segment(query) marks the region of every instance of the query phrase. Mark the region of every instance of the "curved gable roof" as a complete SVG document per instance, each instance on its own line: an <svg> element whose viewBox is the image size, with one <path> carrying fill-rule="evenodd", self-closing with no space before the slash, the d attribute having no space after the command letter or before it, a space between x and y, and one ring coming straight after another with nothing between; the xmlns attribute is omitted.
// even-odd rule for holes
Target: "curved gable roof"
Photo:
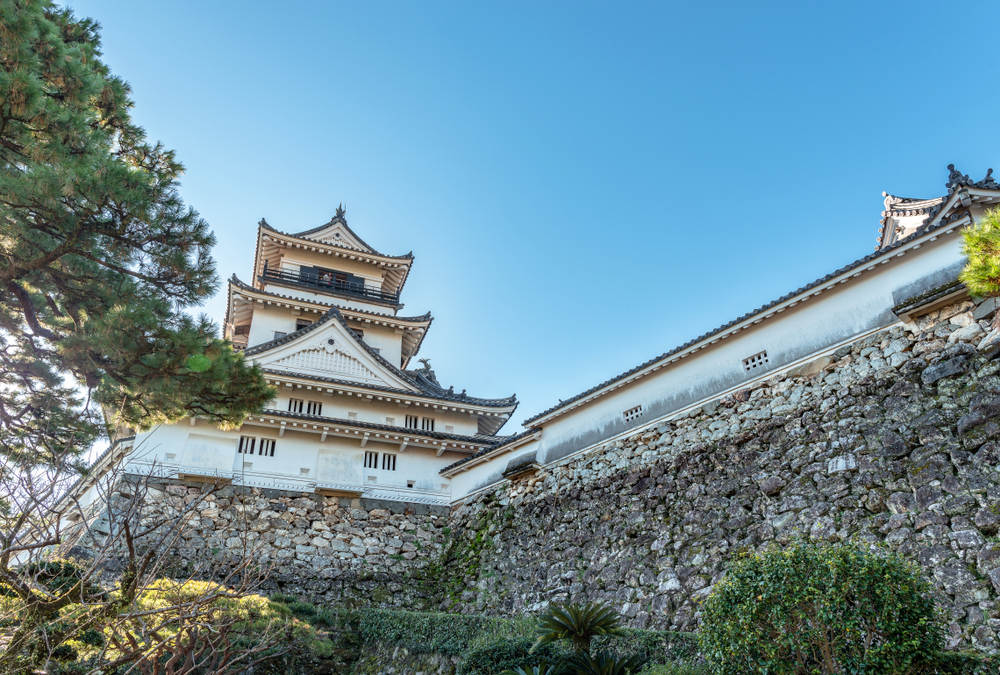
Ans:
<svg viewBox="0 0 1000 675"><path fill-rule="evenodd" d="M331 223L340 222L336 218L325 224L317 228L294 234L281 231L267 223L263 217L258 225L263 229L287 237L325 246L329 246L349 250L358 250L351 247L343 246L339 244L327 241L322 241L305 235L315 234L330 227ZM414 257L412 251L403 255L391 255L382 253L365 244L347 225L345 220L342 225L360 242L365 246L367 250L362 251L371 255L389 259L413 261Z"/></svg>
<svg viewBox="0 0 1000 675"><path fill-rule="evenodd" d="M246 349L243 353L247 356L252 356L273 350L302 338L326 323L335 320L339 322L355 342L383 367L389 371L394 377L401 380L413 388L412 393L437 399L490 407L508 407L517 405L516 395L497 399L487 399L468 396L464 392L455 395L453 390L448 390L432 385L424 378L417 379L390 363L351 330L339 309L334 306L318 320L299 330L282 337Z"/></svg>

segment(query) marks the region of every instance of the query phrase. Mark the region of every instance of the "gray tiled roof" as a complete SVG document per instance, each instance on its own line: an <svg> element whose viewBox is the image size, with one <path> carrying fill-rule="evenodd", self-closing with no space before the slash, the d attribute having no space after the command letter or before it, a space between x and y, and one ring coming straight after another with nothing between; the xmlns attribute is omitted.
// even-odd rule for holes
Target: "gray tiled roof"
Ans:
<svg viewBox="0 0 1000 675"><path fill-rule="evenodd" d="M234 272L229 282L241 288L252 291L256 293L286 300L326 305L330 306L330 303L326 303L308 299L294 297L255 288L239 279ZM412 322L433 321L433 317L429 311L420 316L404 317L394 315L355 308L348 308L350 312L355 312L377 317L381 317L403 322Z"/></svg>
<svg viewBox="0 0 1000 675"><path fill-rule="evenodd" d="M284 411L267 409L253 416L267 415L314 422L328 426L333 425L346 426L363 429L380 430L407 436L420 436L442 440L453 440L467 443L495 445L499 437L479 434L470 436L402 427L354 420L348 420Z"/></svg>
<svg viewBox="0 0 1000 675"><path fill-rule="evenodd" d="M881 226L876 248L881 247L889 233L885 231L886 222L889 217L903 217L919 215L926 215L928 220L937 215L944 206L950 196L962 187L971 187L983 189L1000 189L1000 186L993 177L993 168L988 169L985 177L980 181L974 181L967 175L962 173L956 169L954 164L948 164L949 178L945 185L947 192L945 196L931 199L922 199L904 198L882 193L885 197L885 209L882 213Z"/></svg>
<svg viewBox="0 0 1000 675"><path fill-rule="evenodd" d="M505 398L495 399L476 398L461 394L454 394L436 387L432 389L426 386L389 362L354 333L347 324L338 308L332 306L329 311L316 321L301 329L276 339L246 349L242 352L248 356L263 353L297 339L323 325L328 321L335 319L341 323L358 345L392 373L414 387L418 391L406 393L421 395L431 398L475 405L498 407L516 406L517 402L516 395ZM353 383L354 385L375 389L380 389L368 384ZM317 377L290 373L300 377L323 380Z"/></svg>
<svg viewBox="0 0 1000 675"><path fill-rule="evenodd" d="M333 246L347 250L355 250L338 245L309 238L305 235L319 231L327 227L330 223L300 233L294 234L281 231L275 228L266 222L266 219L262 218L259 224L262 228L276 233L314 243L325 245ZM366 246L371 250L367 252L380 257L401 260L413 260L414 258L412 251L403 255L390 255L379 252L369 246L348 227L345 220L341 220L346 228ZM330 222L338 220L336 216Z"/></svg>
<svg viewBox="0 0 1000 675"><path fill-rule="evenodd" d="M619 375L609 379L591 388L533 416L523 422L525 426L568 405L588 396L608 386L708 339L740 323L827 282L840 275L867 264L891 253L901 246L929 232L944 228L963 214L955 214L952 218L944 219L931 227L926 223L917 228L912 234L832 272L771 302L766 304L692 340L647 361Z"/></svg>
<svg viewBox="0 0 1000 675"><path fill-rule="evenodd" d="M993 172L992 168L988 169L986 176L980 182L973 181L966 175L955 169L954 163L947 165L950 173L948 181L945 186L948 190L949 195L953 194L956 190L962 187L972 187L984 189L1000 189L1000 186L992 176Z"/></svg>
<svg viewBox="0 0 1000 675"><path fill-rule="evenodd" d="M501 447L509 444L539 431L539 428L531 428L508 437L502 437L498 442L471 455L441 469L439 473L452 469L491 452Z"/></svg>
<svg viewBox="0 0 1000 675"><path fill-rule="evenodd" d="M905 299L892 308L893 313L898 314L928 304L946 296L962 290L966 290L966 285L957 278L920 294Z"/></svg>

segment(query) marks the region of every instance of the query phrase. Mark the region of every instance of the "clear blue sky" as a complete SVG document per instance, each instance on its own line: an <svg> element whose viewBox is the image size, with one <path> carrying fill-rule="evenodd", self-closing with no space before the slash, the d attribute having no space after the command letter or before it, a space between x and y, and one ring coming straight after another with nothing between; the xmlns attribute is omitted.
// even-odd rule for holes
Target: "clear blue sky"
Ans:
<svg viewBox="0 0 1000 675"><path fill-rule="evenodd" d="M102 22L105 60L134 87L137 120L186 164L182 195L212 224L220 276L249 279L257 224L262 216L279 229L295 232L322 224L343 201L351 227L380 251L417 256L404 296L406 315L433 311L435 321L423 348L442 382L484 397L517 393L523 404L505 430L513 433L527 417L871 252L876 238L883 191L916 198L943 195L949 162L978 180L991 165L1000 170L1000 139L997 37L1000 3L853 2L819 3L354 2L350 3L120 2L85 0L69 6ZM221 322L224 292L204 308Z"/></svg>

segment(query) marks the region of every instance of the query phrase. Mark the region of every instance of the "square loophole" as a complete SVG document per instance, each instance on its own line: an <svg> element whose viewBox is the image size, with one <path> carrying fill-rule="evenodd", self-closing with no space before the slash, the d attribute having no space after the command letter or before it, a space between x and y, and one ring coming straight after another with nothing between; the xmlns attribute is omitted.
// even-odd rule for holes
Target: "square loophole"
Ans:
<svg viewBox="0 0 1000 675"><path fill-rule="evenodd" d="M762 369L769 364L768 356L766 350L765 350L746 358L742 361L745 372L751 372Z"/></svg>

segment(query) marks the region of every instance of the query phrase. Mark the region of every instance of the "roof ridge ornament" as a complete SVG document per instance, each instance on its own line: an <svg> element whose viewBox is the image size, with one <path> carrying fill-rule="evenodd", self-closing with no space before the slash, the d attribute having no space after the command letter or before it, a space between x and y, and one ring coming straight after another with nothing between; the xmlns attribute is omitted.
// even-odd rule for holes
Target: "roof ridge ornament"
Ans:
<svg viewBox="0 0 1000 675"><path fill-rule="evenodd" d="M948 181L945 185L950 196L957 188L974 184L968 175L962 174L960 171L956 170L954 164L949 164L947 168L950 172Z"/></svg>
<svg viewBox="0 0 1000 675"><path fill-rule="evenodd" d="M883 190L882 195L884 198L884 210L889 211L893 205L903 202L903 198L893 195Z"/></svg>
<svg viewBox="0 0 1000 675"><path fill-rule="evenodd" d="M993 169L989 168L984 179L975 184L976 187L990 189L1000 189L1000 184L992 177Z"/></svg>
<svg viewBox="0 0 1000 675"><path fill-rule="evenodd" d="M346 209L343 203L340 203L337 208L334 216L330 222L340 221L346 223Z"/></svg>

